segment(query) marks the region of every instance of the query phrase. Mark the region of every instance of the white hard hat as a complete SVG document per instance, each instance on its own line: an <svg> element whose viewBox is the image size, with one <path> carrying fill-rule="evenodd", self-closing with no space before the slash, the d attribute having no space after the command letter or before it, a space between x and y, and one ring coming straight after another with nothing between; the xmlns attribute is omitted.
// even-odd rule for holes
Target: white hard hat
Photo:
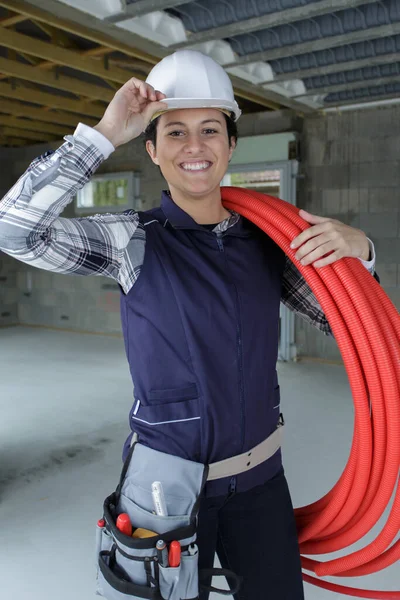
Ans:
<svg viewBox="0 0 400 600"><path fill-rule="evenodd" d="M186 108L216 108L233 114L236 121L242 113L235 99L231 82L225 70L210 57L197 51L189 50L180 50L164 58L153 67L146 80L155 89L161 91L168 97L164 100L168 105L165 111ZM161 114L159 111L153 118Z"/></svg>

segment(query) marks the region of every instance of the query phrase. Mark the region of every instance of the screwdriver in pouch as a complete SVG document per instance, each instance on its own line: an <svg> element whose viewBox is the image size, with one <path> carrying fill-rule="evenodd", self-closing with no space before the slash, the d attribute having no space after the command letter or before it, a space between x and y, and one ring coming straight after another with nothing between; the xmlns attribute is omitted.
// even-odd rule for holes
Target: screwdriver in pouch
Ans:
<svg viewBox="0 0 400 600"><path fill-rule="evenodd" d="M156 544L157 554L158 559L159 563L161 566L166 568L169 566L168 557L168 552L166 543L162 540L158 540Z"/></svg>
<svg viewBox="0 0 400 600"><path fill-rule="evenodd" d="M116 526L120 532L121 531L124 534L128 536L132 536L132 525L128 514L126 513L122 513L118 515L116 522Z"/></svg>
<svg viewBox="0 0 400 600"><path fill-rule="evenodd" d="M177 567L180 565L181 557L181 546L179 542L177 541L173 541L170 543L169 556L169 566L172 567Z"/></svg>

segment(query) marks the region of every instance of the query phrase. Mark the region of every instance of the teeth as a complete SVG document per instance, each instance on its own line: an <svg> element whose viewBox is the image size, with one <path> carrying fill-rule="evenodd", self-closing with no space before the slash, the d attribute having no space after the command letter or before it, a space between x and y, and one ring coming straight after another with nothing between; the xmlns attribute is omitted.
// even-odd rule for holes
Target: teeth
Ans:
<svg viewBox="0 0 400 600"><path fill-rule="evenodd" d="M206 169L211 163L204 161L205 162L191 163L184 163L181 165L184 170L189 170L196 171Z"/></svg>

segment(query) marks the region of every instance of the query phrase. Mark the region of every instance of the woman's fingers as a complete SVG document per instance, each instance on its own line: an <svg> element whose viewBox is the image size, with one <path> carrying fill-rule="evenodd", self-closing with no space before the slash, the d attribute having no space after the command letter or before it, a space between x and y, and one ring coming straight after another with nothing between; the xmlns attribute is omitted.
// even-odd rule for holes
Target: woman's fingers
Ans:
<svg viewBox="0 0 400 600"><path fill-rule="evenodd" d="M322 259L315 262L313 266L316 268L321 268L328 265L333 263L343 257L340 252L333 252L328 256Z"/></svg>
<svg viewBox="0 0 400 600"><path fill-rule="evenodd" d="M337 254L337 258L341 258L342 254L336 242L332 240L321 244L312 251L306 254L301 260L301 264L305 266L311 264L320 259L329 253L334 252Z"/></svg>
<svg viewBox="0 0 400 600"><path fill-rule="evenodd" d="M314 237L328 231L333 231L335 222L332 220L325 220L325 221L315 225L305 230L294 239L291 244L291 248L295 249Z"/></svg>
<svg viewBox="0 0 400 600"><path fill-rule="evenodd" d="M333 240L333 236L326 232L321 234L314 237L308 241L301 246L296 253L295 258L300 261L309 255L309 254L322 245Z"/></svg>

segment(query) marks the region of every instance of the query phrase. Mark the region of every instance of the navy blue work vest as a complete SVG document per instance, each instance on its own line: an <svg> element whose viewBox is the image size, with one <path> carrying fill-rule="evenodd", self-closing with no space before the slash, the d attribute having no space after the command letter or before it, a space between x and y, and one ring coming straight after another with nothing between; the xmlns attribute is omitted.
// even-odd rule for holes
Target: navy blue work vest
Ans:
<svg viewBox="0 0 400 600"><path fill-rule="evenodd" d="M146 233L145 257L139 278L127 295L121 293L121 315L126 350L134 387L135 402L130 413L130 429L138 433L140 442L157 450L208 464L245 452L268 437L276 428L280 412L280 398L276 370L279 315L282 276L285 260L284 254L270 238L250 222L242 217L224 233L217 234L199 225L164 192L160 207L141 213L140 218ZM233 489L244 491L273 477L281 469L281 453L279 450L271 459L249 471L234 477L209 482L206 486L207 496L222 495ZM124 447L124 458L129 448L130 435Z"/></svg>

